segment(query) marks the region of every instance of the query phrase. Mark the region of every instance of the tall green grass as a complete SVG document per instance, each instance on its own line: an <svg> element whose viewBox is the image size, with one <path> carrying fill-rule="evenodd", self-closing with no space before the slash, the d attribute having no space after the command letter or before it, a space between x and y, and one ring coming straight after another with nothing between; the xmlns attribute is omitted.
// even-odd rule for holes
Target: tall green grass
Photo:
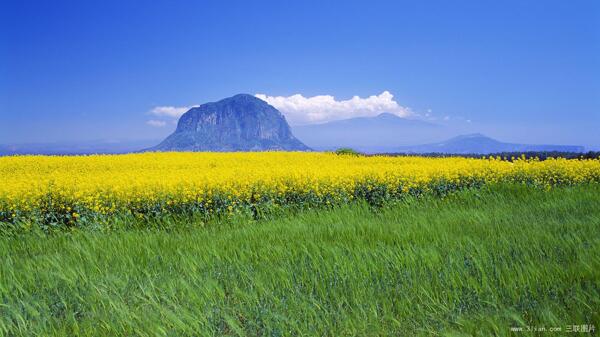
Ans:
<svg viewBox="0 0 600 337"><path fill-rule="evenodd" d="M0 238L0 336L286 336L290 335L315 336L512 335L511 327L561 327L564 335L568 325L594 324L600 330L600 187L595 185L552 189L548 191L515 186L499 186L459 192L441 199L432 197L402 201L377 210L360 203L330 210L309 211L262 222L241 218L200 227L189 223L166 230L77 231L47 235L31 233ZM519 336L536 335L522 331Z"/></svg>

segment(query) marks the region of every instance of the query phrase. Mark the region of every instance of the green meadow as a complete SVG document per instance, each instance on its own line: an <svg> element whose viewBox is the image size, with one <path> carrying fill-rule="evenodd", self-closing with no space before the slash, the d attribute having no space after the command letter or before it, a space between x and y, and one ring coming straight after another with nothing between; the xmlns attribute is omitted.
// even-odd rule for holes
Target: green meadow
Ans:
<svg viewBox="0 0 600 337"><path fill-rule="evenodd" d="M562 336L575 326L594 325L597 334L600 327L600 185L557 187L548 191L520 186L491 186L457 192L443 197L428 196L400 201L375 208L360 202L336 208L289 212L258 221L245 217L216 220L202 225L193 219L180 219L166 228L144 229L129 228L105 232L90 230L50 233L10 233L0 236L0 336L454 336Z"/></svg>

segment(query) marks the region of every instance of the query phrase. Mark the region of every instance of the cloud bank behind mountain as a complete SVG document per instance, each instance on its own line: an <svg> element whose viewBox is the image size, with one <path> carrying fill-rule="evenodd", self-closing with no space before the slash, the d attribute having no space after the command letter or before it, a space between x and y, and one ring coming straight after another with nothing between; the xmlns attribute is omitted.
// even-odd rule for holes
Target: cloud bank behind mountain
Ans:
<svg viewBox="0 0 600 337"><path fill-rule="evenodd" d="M255 94L256 97L268 103L279 110L285 115L288 122L293 125L299 125L321 123L337 120L359 117L373 117L385 112L393 114L403 118L412 115L410 108L402 106L395 100L393 95L389 91L385 91L380 94L362 98L358 96L354 96L347 100L337 100L333 95L319 95L310 97L306 97L300 94L296 94L291 96L269 96L265 94Z"/></svg>

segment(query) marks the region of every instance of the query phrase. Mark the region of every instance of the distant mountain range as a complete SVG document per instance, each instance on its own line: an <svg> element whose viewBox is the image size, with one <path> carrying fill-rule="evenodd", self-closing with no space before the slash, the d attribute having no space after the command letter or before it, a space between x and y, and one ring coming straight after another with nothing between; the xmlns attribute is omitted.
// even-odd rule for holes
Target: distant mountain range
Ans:
<svg viewBox="0 0 600 337"><path fill-rule="evenodd" d="M453 128L417 119L402 118L390 113L383 113L374 117L363 117L334 121L327 123L290 127L282 113L267 103L251 95L241 94L215 102L207 103L189 110L179 119L176 130L162 142L142 141L99 141L95 142L0 145L0 155L37 154L71 154L122 153L146 151L253 151L280 150L284 151L333 150L344 147L348 147L364 153L435 153L458 154L487 154L505 152L549 151L572 152L584 152L583 146L555 145L537 145L505 143L480 134L471 134L454 137L459 131Z"/></svg>
<svg viewBox="0 0 600 337"><path fill-rule="evenodd" d="M293 134L308 146L316 150L332 150L342 147L347 147L369 153L393 151L400 146L421 144L441 140L452 136L444 127L422 120L402 118L390 113L383 113L375 117L361 117L335 121L321 124L316 124L292 127Z"/></svg>
<svg viewBox="0 0 600 337"><path fill-rule="evenodd" d="M8 144L0 145L0 156L36 154L43 155L76 155L99 154L118 154L135 152L156 144L157 140L94 140L96 141L66 142L36 143Z"/></svg>
<svg viewBox="0 0 600 337"><path fill-rule="evenodd" d="M434 153L457 154L488 154L506 152L527 152L531 151L538 152L548 152L552 151L563 152L584 152L585 148L581 146L559 145L535 145L523 144L505 143L477 133L475 134L463 135L455 137L443 142L413 146L398 147L394 152L405 153Z"/></svg>
<svg viewBox="0 0 600 337"><path fill-rule="evenodd" d="M251 95L244 93L215 102L207 103L191 109L181 116L175 131L157 146L146 149L150 151L262 151L270 150L303 151L310 150L307 146L294 137L282 113L267 103Z"/></svg>
<svg viewBox="0 0 600 337"><path fill-rule="evenodd" d="M429 153L482 154L506 152L544 151L584 152L584 148L580 146L558 145L537 145L506 143L490 138L481 134L471 134L453 137L458 132L451 128L421 120L402 118L389 113L383 113L374 117L364 117L341 120L326 123L292 127L294 134L307 145L316 150L333 150L343 147L348 147L364 153Z"/></svg>

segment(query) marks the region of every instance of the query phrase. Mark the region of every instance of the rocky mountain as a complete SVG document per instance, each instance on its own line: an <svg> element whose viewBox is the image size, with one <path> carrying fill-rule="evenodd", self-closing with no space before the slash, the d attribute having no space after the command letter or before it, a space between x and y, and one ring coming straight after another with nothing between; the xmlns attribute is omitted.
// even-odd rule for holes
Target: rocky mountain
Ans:
<svg viewBox="0 0 600 337"><path fill-rule="evenodd" d="M452 135L447 129L442 126L421 120L404 118L390 113L383 113L374 117L360 117L317 124L292 127L294 134L303 142L312 148L318 150L332 150L342 147L349 147L365 153L384 152L391 152L398 147L413 144L422 144L442 140Z"/></svg>
<svg viewBox="0 0 600 337"><path fill-rule="evenodd" d="M294 137L284 116L276 109L267 103L251 95L245 94L241 94L216 102L207 103L189 110L179 119L176 130L162 142L158 145L147 150L152 151L263 151L270 150L303 151L310 150L307 146Z"/></svg>
<svg viewBox="0 0 600 337"><path fill-rule="evenodd" d="M398 148L395 152L408 153L437 153L460 154L489 154L505 152L526 152L530 151L543 152L555 151L562 152L584 152L584 147L580 146L562 145L534 145L524 144L504 143L481 134L475 134L463 135L455 137L443 142L413 146L407 146Z"/></svg>

